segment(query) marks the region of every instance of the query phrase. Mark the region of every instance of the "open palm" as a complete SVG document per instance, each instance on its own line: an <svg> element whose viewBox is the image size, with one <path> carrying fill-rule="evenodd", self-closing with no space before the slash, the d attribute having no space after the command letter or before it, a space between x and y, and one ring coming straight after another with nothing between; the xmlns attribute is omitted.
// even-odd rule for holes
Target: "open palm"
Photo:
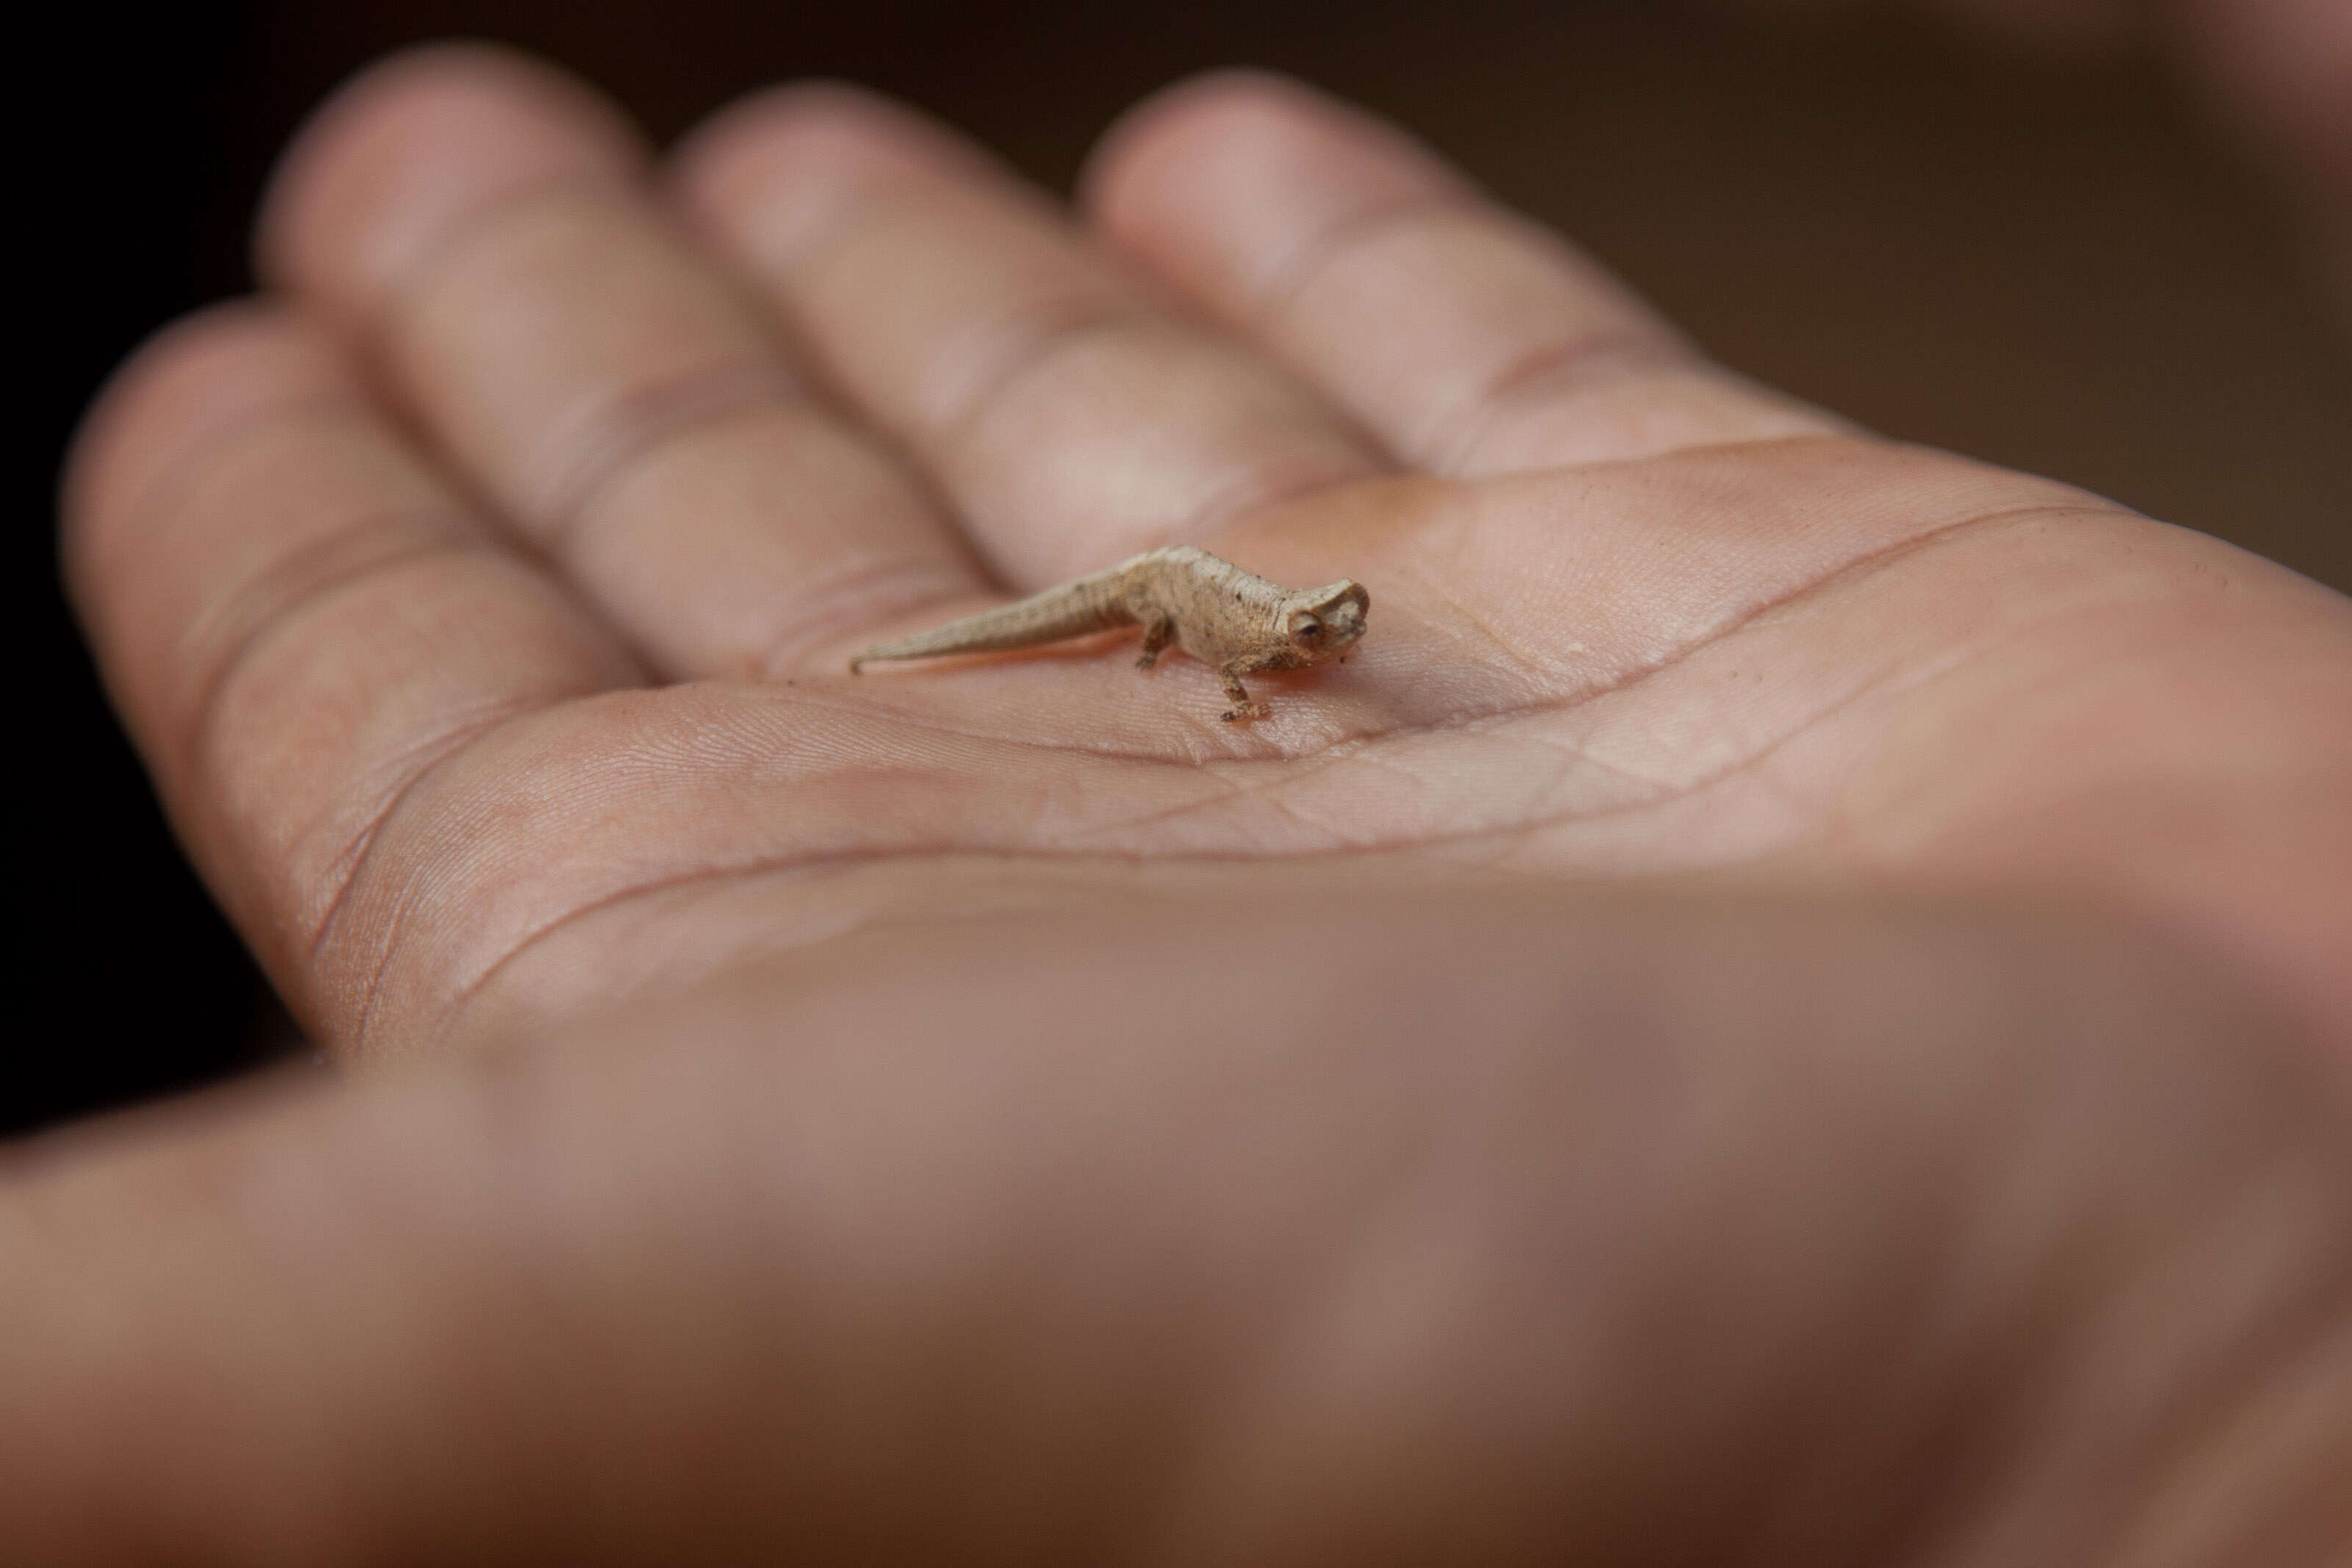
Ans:
<svg viewBox="0 0 2352 1568"><path fill-rule="evenodd" d="M1750 868L1790 879L2039 889L2125 905L2221 940L2314 1014L2352 1016L2352 605L2284 570L2059 485L1878 440L1708 365L1586 260L1485 200L1392 132L1284 83L1221 78L1170 94L1111 136L1076 220L932 126L842 89L793 89L730 110L650 180L633 136L583 89L499 54L439 50L381 68L331 105L292 153L264 221L264 260L285 294L179 327L126 372L82 441L70 493L72 574L117 694L206 874L320 1039L358 1053L459 1042L688 985L716 966L808 947L854 926L1093 899ZM1371 631L1348 665L1262 682L1271 720L1228 726L1212 674L1180 658L1144 677L1096 647L845 676L850 649L1181 540L1291 586L1355 577L1371 591Z"/></svg>

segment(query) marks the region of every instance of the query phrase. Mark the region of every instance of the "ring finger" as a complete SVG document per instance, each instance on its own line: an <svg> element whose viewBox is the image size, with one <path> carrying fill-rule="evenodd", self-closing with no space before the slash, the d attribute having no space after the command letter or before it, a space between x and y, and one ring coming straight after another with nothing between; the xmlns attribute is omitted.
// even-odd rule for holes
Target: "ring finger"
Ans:
<svg viewBox="0 0 2352 1568"><path fill-rule="evenodd" d="M667 220L643 184L644 155L633 133L584 89L533 63L481 47L442 47L403 58L365 76L323 110L290 153L263 216L264 266L370 347L396 395L442 448L666 673L781 672L914 605L977 594L987 585L961 537L893 457L815 400L754 307Z"/></svg>

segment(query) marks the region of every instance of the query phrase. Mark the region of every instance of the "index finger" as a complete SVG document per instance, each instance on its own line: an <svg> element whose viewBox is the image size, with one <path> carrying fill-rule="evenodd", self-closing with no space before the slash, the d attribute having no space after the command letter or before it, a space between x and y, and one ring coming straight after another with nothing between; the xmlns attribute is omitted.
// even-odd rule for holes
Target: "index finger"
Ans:
<svg viewBox="0 0 2352 1568"><path fill-rule="evenodd" d="M1090 184L1097 219L1132 257L1266 343L1382 438L1400 458L1440 474L1470 478L1844 429L1828 416L1756 387L1712 363L1589 257L1492 202L1402 132L1291 82L1239 73L1186 84L1132 113L1098 152Z"/></svg>

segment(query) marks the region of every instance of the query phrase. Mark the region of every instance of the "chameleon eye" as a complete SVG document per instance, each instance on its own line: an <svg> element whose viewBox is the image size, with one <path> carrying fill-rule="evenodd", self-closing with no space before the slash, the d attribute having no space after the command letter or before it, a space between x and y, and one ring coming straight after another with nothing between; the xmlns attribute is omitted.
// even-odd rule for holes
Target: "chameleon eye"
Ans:
<svg viewBox="0 0 2352 1568"><path fill-rule="evenodd" d="M1296 637L1306 640L1311 640L1319 637L1324 629L1322 623L1311 616L1301 618L1292 628L1292 635Z"/></svg>

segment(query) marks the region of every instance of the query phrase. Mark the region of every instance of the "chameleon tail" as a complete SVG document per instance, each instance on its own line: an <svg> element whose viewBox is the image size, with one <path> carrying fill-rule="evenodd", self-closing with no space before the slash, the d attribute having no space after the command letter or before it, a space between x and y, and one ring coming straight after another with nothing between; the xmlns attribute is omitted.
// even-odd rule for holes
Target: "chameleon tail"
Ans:
<svg viewBox="0 0 2352 1568"><path fill-rule="evenodd" d="M1136 618L1128 606L1124 573L1116 569L910 637L866 648L850 659L849 673L857 674L865 663L1018 649L1065 640L1134 624Z"/></svg>

